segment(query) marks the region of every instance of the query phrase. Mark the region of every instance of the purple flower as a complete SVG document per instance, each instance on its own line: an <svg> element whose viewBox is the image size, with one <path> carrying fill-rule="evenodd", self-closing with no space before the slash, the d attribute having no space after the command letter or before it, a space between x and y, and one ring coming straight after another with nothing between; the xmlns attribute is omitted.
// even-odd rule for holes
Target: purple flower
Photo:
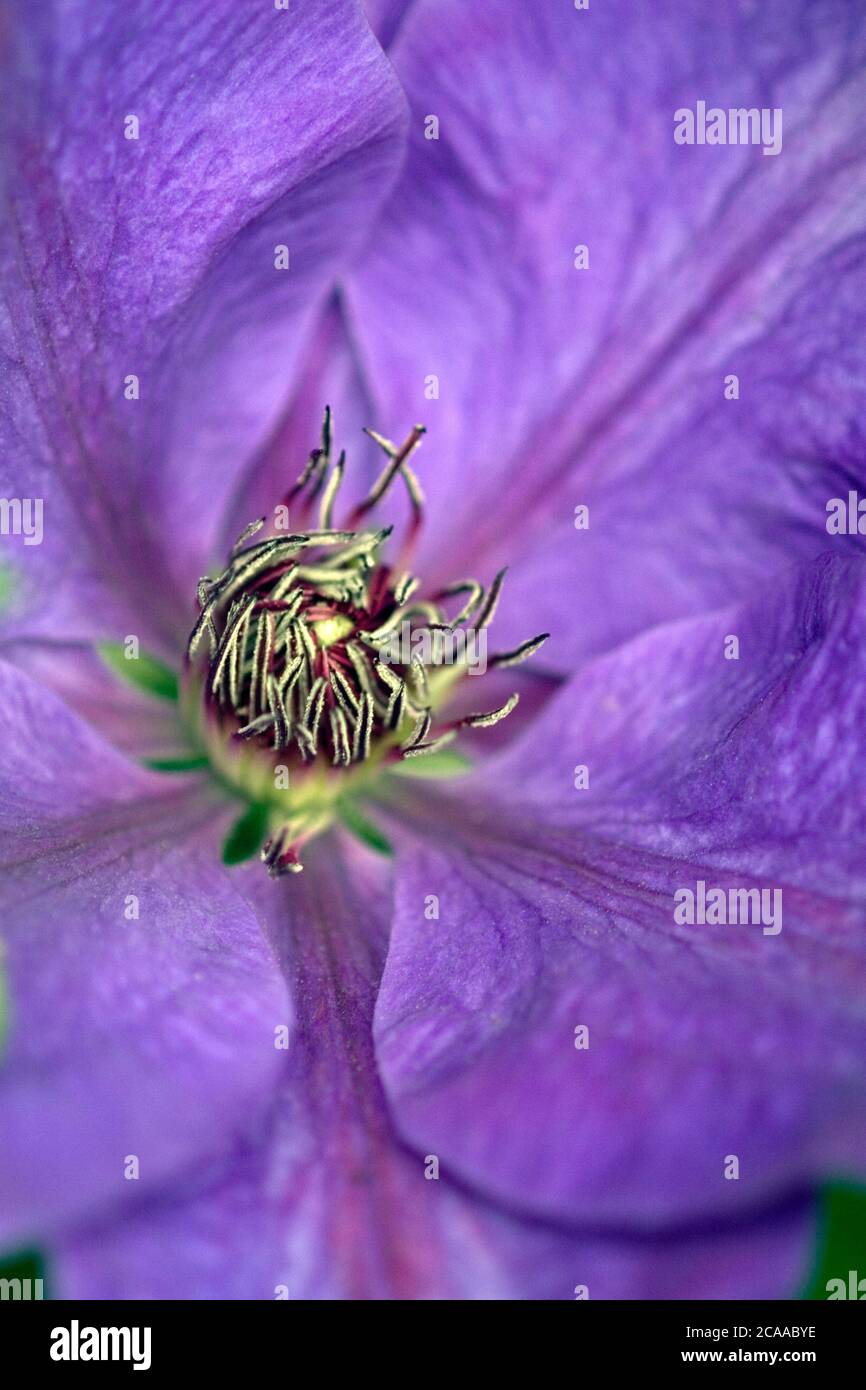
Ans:
<svg viewBox="0 0 866 1390"><path fill-rule="evenodd" d="M862 479L864 25L848 2L654 5L378 0L314 0L282 10L261 0L29 5L10 0L2 29L2 507L2 905L10 1020L0 1075L0 1244L37 1243L49 1252L54 1291L65 1297L400 1298L751 1297L793 1296L809 1265L814 1184L827 1174L862 1172L864 1152L864 609L856 492ZM468 603L468 625L487 619L507 564L490 650L530 659L450 684L454 669L385 658L392 618L429 637ZM682 112L783 112L775 155L747 121L700 145L673 138ZM363 425L415 444L415 421L429 432L377 490L384 454ZM329 404L334 418L302 492L288 495ZM828 503L854 492L852 535L828 528ZM275 765L289 767L290 813L272 796ZM267 864L223 865L267 836ZM441 756L418 746L460 732Z"/></svg>

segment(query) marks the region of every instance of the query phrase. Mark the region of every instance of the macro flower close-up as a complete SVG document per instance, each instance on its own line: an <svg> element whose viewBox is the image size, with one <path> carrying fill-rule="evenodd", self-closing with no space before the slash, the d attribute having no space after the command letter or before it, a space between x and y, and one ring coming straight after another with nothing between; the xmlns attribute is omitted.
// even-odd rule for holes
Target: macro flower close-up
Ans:
<svg viewBox="0 0 866 1390"><path fill-rule="evenodd" d="M866 13L848 0L238 0L0 0L0 968L0 1261L38 1258L51 1298L93 1300L788 1300L804 1296L822 1237L821 1194L866 1173L866 569L866 381L860 332L866 304Z"/></svg>

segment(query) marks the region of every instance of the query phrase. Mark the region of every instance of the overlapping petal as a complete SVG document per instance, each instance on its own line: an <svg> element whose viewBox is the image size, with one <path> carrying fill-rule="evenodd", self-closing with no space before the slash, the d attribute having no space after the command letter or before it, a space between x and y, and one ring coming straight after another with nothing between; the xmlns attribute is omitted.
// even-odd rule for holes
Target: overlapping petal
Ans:
<svg viewBox="0 0 866 1390"><path fill-rule="evenodd" d="M409 14L416 0L364 0L364 7L369 22L383 47L388 47L397 36L400 26Z"/></svg>
<svg viewBox="0 0 866 1390"><path fill-rule="evenodd" d="M445 1170L431 1178L433 1153L405 1149L395 1136L385 1107L372 1049L371 1016L387 936L390 870L333 839L312 852L303 879L268 901L251 879L298 1003L298 1031L268 1120L252 1145L215 1171L197 1172L122 1219L86 1225L60 1245L54 1272L64 1296L105 1298L386 1299L571 1299L582 1284L591 1298L785 1296L802 1281L813 1220L807 1203L799 1202L729 1231L697 1230L647 1241L629 1234L606 1237L524 1218L459 1189Z"/></svg>
<svg viewBox="0 0 866 1390"><path fill-rule="evenodd" d="M796 1203L758 1220L707 1232L679 1231L663 1238L570 1232L504 1214L453 1188L445 1178L419 1186L419 1160L401 1157L407 1179L402 1203L391 1190L381 1223L392 1222L407 1242L417 1235L428 1241L426 1261L415 1261L417 1282L359 1282L369 1262L359 1257L354 1274L345 1264L311 1279L293 1223L299 1211L290 1197L282 1197L269 1173L282 1147L277 1140L274 1148L239 1160L228 1172L214 1176L201 1193L178 1188L116 1222L84 1228L59 1244L51 1266L57 1288L69 1299L321 1299L325 1298L502 1300L637 1299L772 1299L793 1297L805 1284L815 1222L809 1203ZM354 1195L359 1206L370 1196L359 1183Z"/></svg>
<svg viewBox="0 0 866 1390"><path fill-rule="evenodd" d="M377 1009L377 1049L387 1094L405 1138L438 1151L445 1166L487 1193L536 1213L656 1226L686 1217L749 1210L828 1171L863 1172L866 949L863 928L866 894L860 770L864 753L864 581L861 561L821 562L781 591L765 592L752 607L662 627L590 666L555 698L520 744L464 790L459 818L453 798L428 794L414 814L426 842L400 868L392 943ZM687 925L675 921L676 891L706 887L768 890L767 915L752 923ZM725 659L726 638L738 637L739 659Z"/></svg>
<svg viewBox="0 0 866 1390"><path fill-rule="evenodd" d="M390 872L332 838L312 848L302 880L276 888L253 867L229 880L214 862L223 810L202 782L163 782L131 767L37 685L0 668L0 706L6 710L4 902L13 1002L11 1046L0 1075L2 1239L55 1235L62 1292L97 1297L564 1298L584 1282L594 1297L778 1296L796 1292L811 1226L803 1193L818 1173L863 1168L866 949L857 774L863 758L863 600L857 537L827 537L825 500L861 483L864 38L847 5L612 6L371 0L365 11L411 99L411 159L390 203L403 143L403 96L357 0L316 0L288 11L199 0L186 4L13 7L3 50L9 96L2 114L2 492L45 498L45 544L10 543L0 586L15 632L54 638L27 662L86 713L102 690L60 642L132 631L172 651L186 630L193 582L238 526L279 498L329 399L352 434L363 421L396 436L419 417L431 427L421 469L431 506L421 570L435 581L516 559L496 635L501 647L548 627L553 673L664 619L700 612L759 587L760 604L664 626L586 667L510 753L454 793L401 794L395 930L388 948ZM672 112L697 100L783 108L785 154L675 146ZM700 880L783 894L784 930L676 923L673 893ZM837 555L776 588L767 580L828 546ZM168 728L158 717L128 742L139 753ZM334 293L333 276L367 244L364 262ZM273 1042L297 1011L287 1057ZM589 530L572 525L577 502L590 506ZM370 474L367 446L349 488Z"/></svg>
<svg viewBox="0 0 866 1390"><path fill-rule="evenodd" d="M754 582L827 546L825 501L861 478L864 153L860 136L866 111L865 34L848 3L660 4L649 9L622 1L583 11L552 0L529 6L500 0L480 6L417 0L400 26L391 53L411 103L410 159L377 235L348 292L380 416L429 424L423 471L434 519L426 558L443 578L460 569L512 563L511 602L501 616L510 640L543 612L554 635L543 660L560 671L661 619L696 612L747 594ZM766 157L760 145L684 146L674 142L674 111L701 102L724 108L782 109L782 151ZM589 505L590 530L574 532L574 508ZM739 376L739 399L725 399L726 377ZM578 246L588 247L588 269L574 267Z"/></svg>
<svg viewBox="0 0 866 1390"><path fill-rule="evenodd" d="M43 545L10 549L12 618L34 630L74 636L115 629L133 613L141 633L183 637L193 599L184 592L209 563L221 512L240 468L288 393L296 357L337 267L365 238L392 181L402 149L403 96L356 0L315 0L289 9L207 0L157 3L12 5L4 26L2 315L0 322L3 380L2 492L45 501Z"/></svg>
<svg viewBox="0 0 866 1390"><path fill-rule="evenodd" d="M202 1163L235 1147L264 1110L278 1061L274 1029L291 1023L288 996L255 916L218 864L218 828L225 814L214 794L193 777L172 781L135 769L42 687L4 665L0 669L4 734L0 743L2 851L2 927L11 1009L10 1031L0 1069L0 1242L56 1237L59 1230L95 1211L119 1210L194 1161Z"/></svg>

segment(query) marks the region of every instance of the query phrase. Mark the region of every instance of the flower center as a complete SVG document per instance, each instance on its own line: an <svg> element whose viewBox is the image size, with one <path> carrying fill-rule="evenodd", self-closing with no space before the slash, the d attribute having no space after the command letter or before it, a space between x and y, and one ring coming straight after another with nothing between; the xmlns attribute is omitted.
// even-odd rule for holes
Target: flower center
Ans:
<svg viewBox="0 0 866 1390"><path fill-rule="evenodd" d="M497 708L433 726L437 710L469 668L467 652L475 651L496 609L505 572L499 573L488 591L475 580L462 580L426 597L408 566L422 517L423 497L409 460L425 432L417 425L400 447L369 431L388 457L381 476L339 529L332 520L346 455L331 463L331 411L326 410L320 445L279 508L265 536L266 518L257 519L241 533L220 575L199 581L200 613L188 643L185 702L194 707L201 737L218 772L253 803L267 807L271 833L261 853L272 876L301 870L299 849L333 820L338 803L370 783L371 775L404 760L436 754L465 727L486 727L507 716L519 700L516 693ZM399 476L408 490L413 514L401 556L395 564L384 553L393 528L371 529L364 521ZM541 646L547 633L486 661L486 667L518 664ZM287 530L290 507L295 529Z"/></svg>
<svg viewBox="0 0 866 1390"><path fill-rule="evenodd" d="M321 648L327 648L352 635L356 630L354 622L348 614L342 613L336 613L332 616L321 619L313 623L313 629L316 640Z"/></svg>

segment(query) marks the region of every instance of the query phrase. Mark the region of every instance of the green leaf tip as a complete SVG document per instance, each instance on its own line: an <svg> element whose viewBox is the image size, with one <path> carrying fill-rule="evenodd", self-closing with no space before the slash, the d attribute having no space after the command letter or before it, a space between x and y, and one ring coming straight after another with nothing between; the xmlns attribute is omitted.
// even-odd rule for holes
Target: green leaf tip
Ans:
<svg viewBox="0 0 866 1390"><path fill-rule="evenodd" d="M806 1287L799 1296L810 1301L861 1298L865 1295L859 1290L859 1278L866 1278L866 1188L849 1182L830 1182L821 1190L818 1240L813 1262L813 1268Z"/></svg>
<svg viewBox="0 0 866 1390"><path fill-rule="evenodd" d="M411 758L388 767L388 771L393 775L410 778L443 780L464 774L471 770L471 762L460 753L450 748L421 757Z"/></svg>
<svg viewBox="0 0 866 1390"><path fill-rule="evenodd" d="M168 773L181 773L203 769L210 766L209 759L203 755L192 755L184 756L157 758L146 758L142 760L144 766L153 771Z"/></svg>
<svg viewBox="0 0 866 1390"><path fill-rule="evenodd" d="M249 860L258 852L265 837L268 823L268 808L260 804L252 803L236 820L227 835L223 845L222 854L223 863L230 866Z"/></svg>
<svg viewBox="0 0 866 1390"><path fill-rule="evenodd" d="M4 563L0 562L0 613L12 608L17 585L16 575L10 567Z"/></svg>
<svg viewBox="0 0 866 1390"><path fill-rule="evenodd" d="M8 1297L28 1300L39 1300L50 1297L46 1289L47 1279L47 1260L44 1252L36 1248L27 1247L0 1252L0 1280L6 1281L4 1297ZM13 1290L9 1288L9 1284L23 1286Z"/></svg>
<svg viewBox="0 0 866 1390"><path fill-rule="evenodd" d="M339 800L337 809L340 821L359 841L380 854L390 856L395 853L389 841L376 825L362 813L355 802L347 798Z"/></svg>
<svg viewBox="0 0 866 1390"><path fill-rule="evenodd" d="M100 656L107 667L117 676L128 684L154 697L170 701L177 701L179 697L179 687L177 675L157 657L141 650L136 656L127 655L127 643L101 641L96 644Z"/></svg>

